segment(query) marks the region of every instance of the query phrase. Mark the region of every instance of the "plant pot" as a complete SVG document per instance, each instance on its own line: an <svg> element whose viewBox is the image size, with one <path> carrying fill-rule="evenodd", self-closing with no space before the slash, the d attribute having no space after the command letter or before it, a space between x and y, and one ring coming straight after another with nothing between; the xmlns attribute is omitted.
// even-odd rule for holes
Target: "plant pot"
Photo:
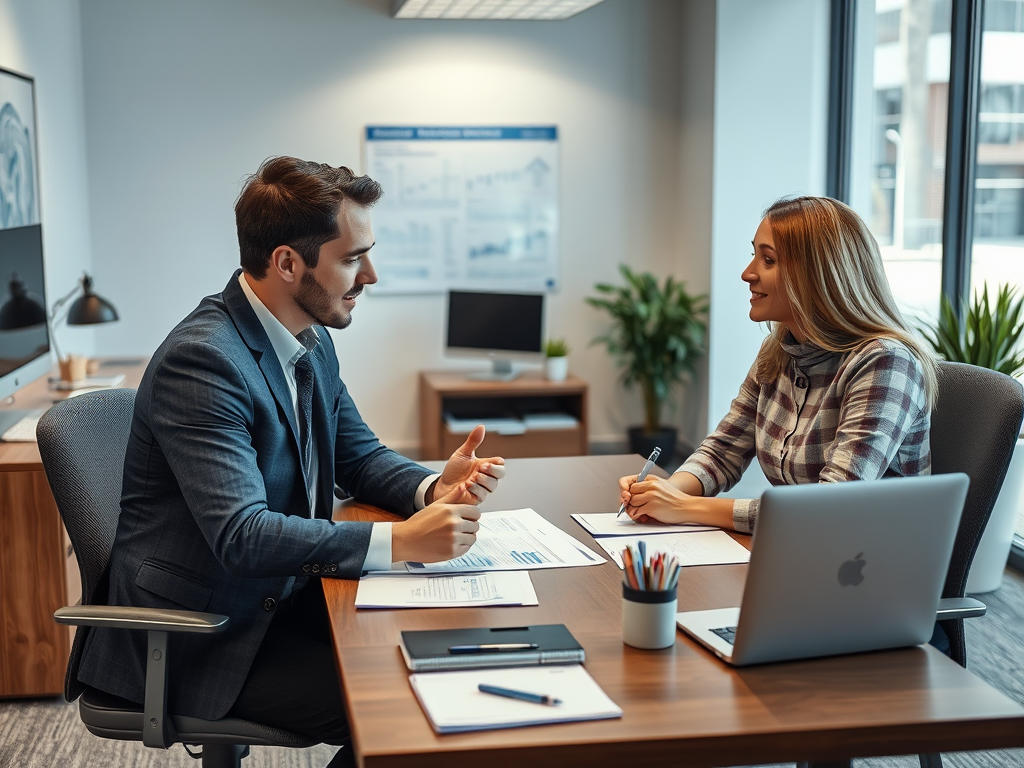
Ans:
<svg viewBox="0 0 1024 768"><path fill-rule="evenodd" d="M1002 486L972 563L966 587L967 594L980 594L994 591L1000 587L1013 540L1016 518L1024 500L1024 439L1018 439Z"/></svg>
<svg viewBox="0 0 1024 768"><path fill-rule="evenodd" d="M629 427L627 431L630 451L648 457L656 446L662 450L656 464L669 471L676 469L673 465L677 440L677 429L673 427L661 426L657 431L649 433L641 426Z"/></svg>
<svg viewBox="0 0 1024 768"><path fill-rule="evenodd" d="M568 373L568 360L567 356L562 356L558 357L547 357L545 366L546 374L546 378L551 381L565 381Z"/></svg>

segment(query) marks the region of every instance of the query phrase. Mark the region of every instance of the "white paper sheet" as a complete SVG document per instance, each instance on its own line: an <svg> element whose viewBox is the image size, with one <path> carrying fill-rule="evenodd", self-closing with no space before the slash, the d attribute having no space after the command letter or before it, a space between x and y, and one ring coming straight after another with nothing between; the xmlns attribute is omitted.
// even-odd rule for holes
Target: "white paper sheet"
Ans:
<svg viewBox="0 0 1024 768"><path fill-rule="evenodd" d="M441 733L516 727L541 724L622 717L622 711L607 695L581 665L547 666L449 671L411 674L410 683L434 730ZM561 700L560 704L552 706L501 697L481 692L476 688L480 684L488 684L533 693L550 695Z"/></svg>
<svg viewBox="0 0 1024 768"><path fill-rule="evenodd" d="M620 518L614 513L583 513L570 516L595 538L605 536L624 536L657 535L672 533L685 533L717 530L715 527L695 524L689 524L637 523L624 514Z"/></svg>
<svg viewBox="0 0 1024 768"><path fill-rule="evenodd" d="M605 537L597 539L598 544L608 553L621 570L622 566L621 552L628 544L644 541L649 559L656 551L675 555L681 566L735 564L749 562L750 552L744 547L721 530L693 533L679 533L637 537Z"/></svg>
<svg viewBox="0 0 1024 768"><path fill-rule="evenodd" d="M444 562L424 564L408 562L407 567L410 573L444 573L535 569L599 565L606 562L601 556L546 520L532 509L495 511L482 513L476 543L464 556Z"/></svg>
<svg viewBox="0 0 1024 768"><path fill-rule="evenodd" d="M369 574L359 580L355 602L356 608L408 608L515 605L539 605L528 571L506 571L505 572L424 576Z"/></svg>

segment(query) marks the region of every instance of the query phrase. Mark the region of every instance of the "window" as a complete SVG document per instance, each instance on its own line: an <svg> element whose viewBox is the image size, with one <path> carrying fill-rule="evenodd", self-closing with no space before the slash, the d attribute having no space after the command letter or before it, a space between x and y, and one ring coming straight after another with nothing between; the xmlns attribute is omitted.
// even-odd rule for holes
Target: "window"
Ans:
<svg viewBox="0 0 1024 768"><path fill-rule="evenodd" d="M935 316L943 293L956 303L987 285L990 292L1007 283L1024 290L1024 0L833 0L830 135L828 168L829 194L846 200L864 217L878 241L896 299L909 319L923 322ZM1024 509L1017 522L1015 552L1024 559Z"/></svg>
<svg viewBox="0 0 1024 768"><path fill-rule="evenodd" d="M1024 291L1024 0L985 0L981 45L981 62L973 223L973 238L970 251L970 280L972 294L987 286L991 294L1006 282ZM1016 534L1024 538L1024 510L1017 518Z"/></svg>
<svg viewBox="0 0 1024 768"><path fill-rule="evenodd" d="M853 143L863 148L855 154L850 172L850 203L863 216L878 241L896 299L909 318L936 317L941 293L943 192L948 81L950 6L949 0L863 0L856 5L856 30L862 33L873 26L872 45L857 44L854 57Z"/></svg>

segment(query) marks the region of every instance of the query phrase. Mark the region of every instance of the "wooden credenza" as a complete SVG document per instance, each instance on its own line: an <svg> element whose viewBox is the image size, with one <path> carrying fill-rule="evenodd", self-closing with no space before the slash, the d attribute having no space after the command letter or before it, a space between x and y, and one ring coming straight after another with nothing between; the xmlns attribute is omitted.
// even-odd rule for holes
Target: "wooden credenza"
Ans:
<svg viewBox="0 0 1024 768"><path fill-rule="evenodd" d="M446 425L445 414L449 412L475 419L481 414L504 413L518 415L524 412L560 411L577 419L576 427L548 430L530 430L522 434L500 434L490 430L477 455L500 456L509 458L583 455L588 453L587 382L571 375L563 382L548 381L540 371L524 372L515 379L505 382L470 380L464 371L420 372L419 389L421 460L447 459L466 439L466 434L452 432Z"/></svg>
<svg viewBox="0 0 1024 768"><path fill-rule="evenodd" d="M76 560L47 481L36 443L0 443L0 698L61 695L74 628L56 625L52 613L61 606L76 604L81 596L81 584ZM50 390L44 377L18 391L13 402L0 407L4 409L39 409L49 406L60 394ZM137 388L147 361L140 358L132 360L103 360L96 375L108 377L123 372L127 378L119 386Z"/></svg>

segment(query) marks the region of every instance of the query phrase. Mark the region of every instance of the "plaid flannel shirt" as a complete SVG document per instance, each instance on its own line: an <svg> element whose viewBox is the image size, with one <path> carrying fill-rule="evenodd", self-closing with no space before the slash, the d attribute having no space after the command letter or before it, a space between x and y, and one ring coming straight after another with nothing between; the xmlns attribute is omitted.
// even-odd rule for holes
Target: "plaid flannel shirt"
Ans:
<svg viewBox="0 0 1024 768"><path fill-rule="evenodd" d="M759 385L755 380L756 362L748 374L726 417L677 471L691 472L702 482L705 497L729 490L737 483L755 454L767 479L774 485L840 481L929 474L931 463L929 443L930 413L924 388L921 364L903 344L891 339L874 339L850 353L833 353L808 344L796 344L790 335L783 347L793 360L779 379ZM736 499L733 506L733 523L738 531L753 532L759 500Z"/></svg>

